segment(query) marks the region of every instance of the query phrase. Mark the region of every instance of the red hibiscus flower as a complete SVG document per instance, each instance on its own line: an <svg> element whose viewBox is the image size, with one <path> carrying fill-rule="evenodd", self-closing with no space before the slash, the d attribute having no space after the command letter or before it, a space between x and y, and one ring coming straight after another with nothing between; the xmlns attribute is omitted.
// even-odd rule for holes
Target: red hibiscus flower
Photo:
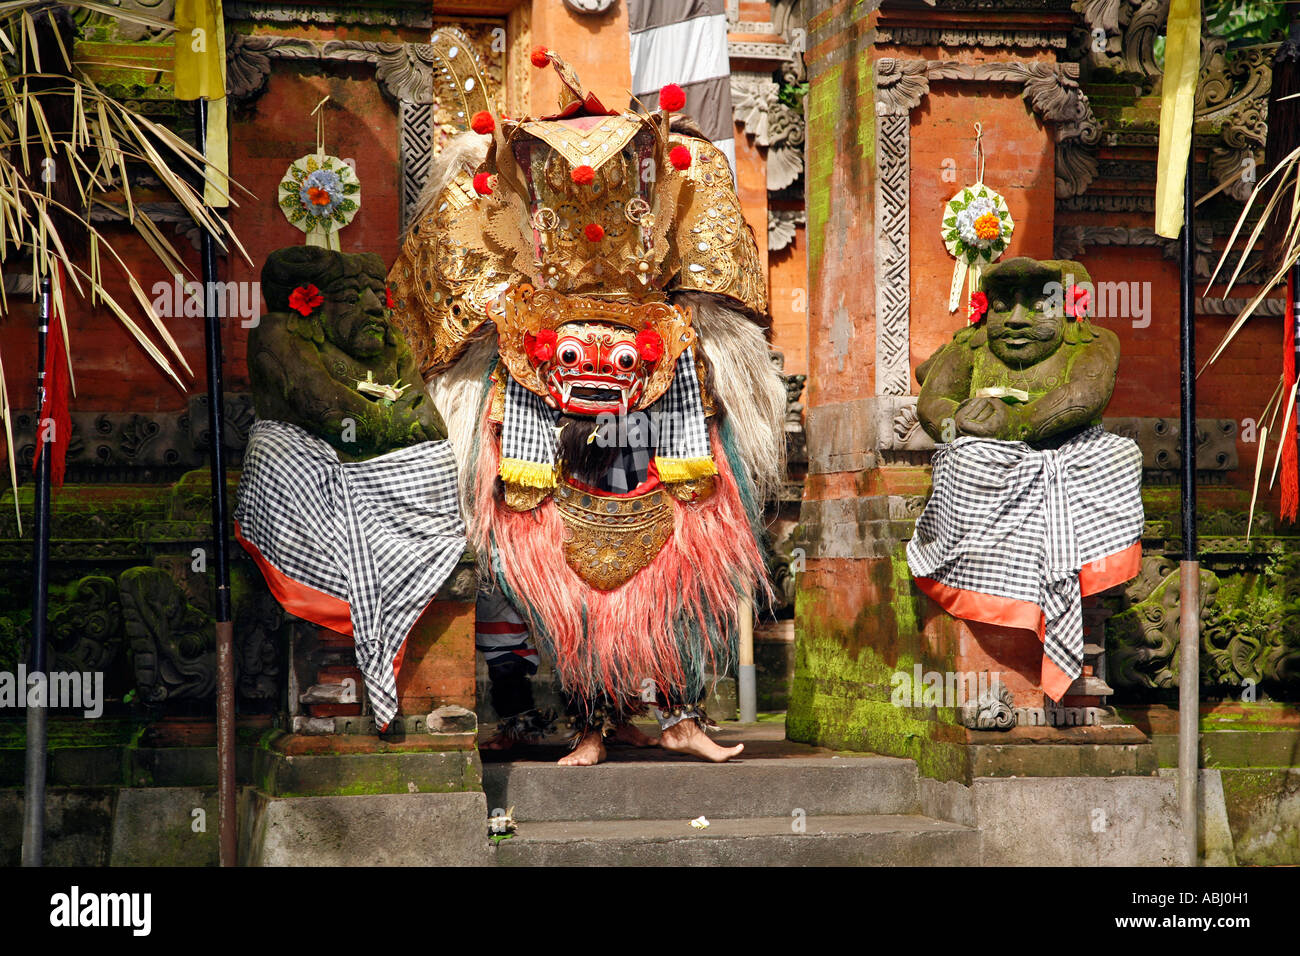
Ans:
<svg viewBox="0 0 1300 956"><path fill-rule="evenodd" d="M385 304L387 309L393 309L395 306L395 301L390 287L385 287Z"/></svg>
<svg viewBox="0 0 1300 956"><path fill-rule="evenodd" d="M315 308L323 303L323 296L315 285L310 284L305 287L301 286L294 289L289 298L289 306L304 316L308 316Z"/></svg>
<svg viewBox="0 0 1300 956"><path fill-rule="evenodd" d="M550 329L541 329L534 339L530 349L533 359L538 362L549 360L553 355L558 338L557 333Z"/></svg>
<svg viewBox="0 0 1300 956"><path fill-rule="evenodd" d="M983 292L977 291L972 294L970 300L970 312L968 318L969 324L975 324L983 320L988 310L988 300L987 295Z"/></svg>
<svg viewBox="0 0 1300 956"><path fill-rule="evenodd" d="M1075 285L1071 285L1065 294L1064 310L1065 314L1077 320L1086 316L1090 303L1090 294L1088 289Z"/></svg>
<svg viewBox="0 0 1300 956"><path fill-rule="evenodd" d="M640 332L636 337L635 341L640 357L647 362L655 362L664 354L664 341L657 331L647 328Z"/></svg>

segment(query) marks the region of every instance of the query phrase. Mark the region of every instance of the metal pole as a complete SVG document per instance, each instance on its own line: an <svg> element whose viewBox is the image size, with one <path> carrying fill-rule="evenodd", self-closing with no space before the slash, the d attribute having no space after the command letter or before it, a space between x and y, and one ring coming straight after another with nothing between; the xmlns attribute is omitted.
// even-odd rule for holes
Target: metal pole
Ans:
<svg viewBox="0 0 1300 956"><path fill-rule="evenodd" d="M739 719L741 723L752 723L757 721L756 694L756 669L754 659L753 636L753 602L747 595L738 600L739 636L739 654L737 687Z"/></svg>
<svg viewBox="0 0 1300 956"><path fill-rule="evenodd" d="M1199 653L1200 609L1198 548L1196 522L1196 453L1197 437L1195 376L1194 275L1195 266L1194 231L1194 149L1189 149L1184 190L1184 220L1180 243L1180 373L1181 508L1183 551L1180 567L1179 722L1179 804L1185 866L1196 866L1198 858L1199 708Z"/></svg>
<svg viewBox="0 0 1300 956"><path fill-rule="evenodd" d="M39 417L45 403L46 382L45 375L48 330L51 312L51 281L45 276L40 283L37 370L37 442L46 441L37 466L34 500L34 571L32 636L28 682L34 678L47 682L42 705L26 707L26 730L24 816L21 862L23 866L42 866L45 819L47 741L47 706L49 687L46 675L46 633L48 602L48 574L51 509L50 505L52 452L48 438L52 438ZM17 691L25 696L27 688L21 685Z"/></svg>
<svg viewBox="0 0 1300 956"><path fill-rule="evenodd" d="M205 228L201 233L201 264L204 292L205 334L209 423L212 518L216 586L215 623L217 660L217 714L219 860L221 866L235 866L237 862L237 815L235 769L235 711L234 667L227 527L226 468L223 440L224 406L222 367L221 317L213 306L221 299L213 293L217 270L215 240ZM198 151L206 156L207 99L200 98L195 101L196 143Z"/></svg>

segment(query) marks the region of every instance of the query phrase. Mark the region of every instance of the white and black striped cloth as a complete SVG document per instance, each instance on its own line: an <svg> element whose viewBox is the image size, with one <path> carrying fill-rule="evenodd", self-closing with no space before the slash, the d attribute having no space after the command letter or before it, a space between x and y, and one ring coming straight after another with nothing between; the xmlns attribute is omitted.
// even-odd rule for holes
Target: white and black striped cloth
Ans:
<svg viewBox="0 0 1300 956"><path fill-rule="evenodd" d="M686 94L686 104L682 111L692 117L700 126L706 137L725 153L734 173L736 164L725 0L628 0L632 92L647 110L657 109L659 90L668 83L678 84Z"/></svg>
<svg viewBox="0 0 1300 956"><path fill-rule="evenodd" d="M1056 450L1035 450L1025 443L966 437L938 446L933 457L933 492L905 550L912 575L954 588L1032 603L1044 611L1044 653L1071 681L1082 673L1083 639L1079 574L1083 565L1121 552L1140 541L1144 519L1141 496L1142 456L1137 443L1093 425Z"/></svg>
<svg viewBox="0 0 1300 956"><path fill-rule="evenodd" d="M459 512L456 467L450 441L424 442L360 462L340 462L331 445L291 424L259 420L250 429L235 513L240 537L277 571L298 584L345 602L349 608L357 658L377 724L385 728L398 711L394 664L412 626L455 567L465 548L465 529Z"/></svg>

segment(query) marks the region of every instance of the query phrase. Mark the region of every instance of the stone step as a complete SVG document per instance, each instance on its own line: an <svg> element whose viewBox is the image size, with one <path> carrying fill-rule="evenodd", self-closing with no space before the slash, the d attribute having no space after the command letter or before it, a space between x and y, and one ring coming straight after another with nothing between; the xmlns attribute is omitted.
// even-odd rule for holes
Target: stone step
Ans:
<svg viewBox="0 0 1300 956"><path fill-rule="evenodd" d="M642 820L689 820L704 814L708 819L770 817L787 826L794 811L801 810L808 817L877 814L907 814L919 811L918 776L914 762L898 758L872 756L744 757L722 764L705 763L689 758L632 760L619 758L595 767L560 767L548 761L484 762L484 788L490 808L513 809L517 821L565 821L579 814L586 821Z"/></svg>
<svg viewBox="0 0 1300 956"><path fill-rule="evenodd" d="M979 863L980 834L971 828L914 814L851 815L808 815L802 821L804 832L795 832L793 819L772 817L711 820L709 828L693 829L686 818L644 820L568 821L521 823L518 834L494 846L495 862L503 866L807 866L818 865L973 866Z"/></svg>

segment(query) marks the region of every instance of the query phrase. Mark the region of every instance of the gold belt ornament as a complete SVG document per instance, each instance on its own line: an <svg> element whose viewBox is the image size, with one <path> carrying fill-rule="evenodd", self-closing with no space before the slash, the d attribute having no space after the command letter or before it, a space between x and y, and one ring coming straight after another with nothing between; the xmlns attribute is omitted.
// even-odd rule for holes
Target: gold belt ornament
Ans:
<svg viewBox="0 0 1300 956"><path fill-rule="evenodd" d="M673 533L673 511L669 495L662 487L639 497L608 497L581 490L562 482L555 490L554 499L565 528L564 552L567 563L584 581L601 590L611 590L620 586L653 560Z"/></svg>

